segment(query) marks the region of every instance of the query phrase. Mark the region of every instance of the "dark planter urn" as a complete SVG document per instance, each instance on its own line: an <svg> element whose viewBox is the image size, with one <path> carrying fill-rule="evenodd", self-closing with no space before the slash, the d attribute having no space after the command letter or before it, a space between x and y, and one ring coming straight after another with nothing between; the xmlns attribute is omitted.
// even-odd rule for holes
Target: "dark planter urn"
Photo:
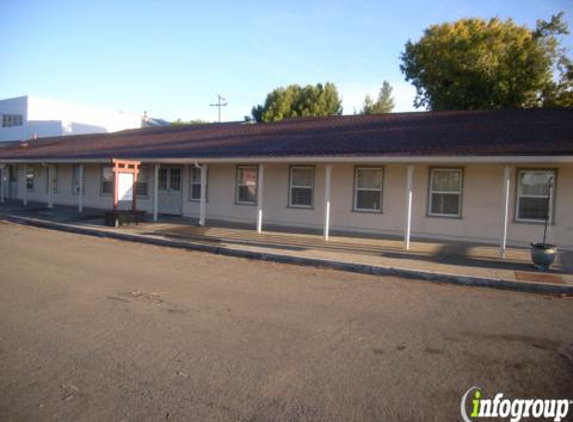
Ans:
<svg viewBox="0 0 573 422"><path fill-rule="evenodd" d="M531 257L534 264L537 269L544 271L548 271L550 267L554 262L556 257L557 251L556 245L541 243L531 243Z"/></svg>

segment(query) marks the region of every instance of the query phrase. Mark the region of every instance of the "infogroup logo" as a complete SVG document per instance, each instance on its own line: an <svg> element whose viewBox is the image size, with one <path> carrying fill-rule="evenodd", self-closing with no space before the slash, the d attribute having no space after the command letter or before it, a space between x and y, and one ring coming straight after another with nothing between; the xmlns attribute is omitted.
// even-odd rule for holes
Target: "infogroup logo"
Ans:
<svg viewBox="0 0 573 422"><path fill-rule="evenodd" d="M504 399L504 393L497 393L493 399L484 399L481 387L474 386L467 390L463 396L461 401L460 408L462 419L466 422L473 422L481 418L495 418L508 419L512 422L518 422L523 418L546 419L556 422L562 421L567 415L571 406L573 405L573 400L565 399L553 399L549 400L535 399ZM468 407L472 410L468 416L467 410ZM471 400L470 407L468 404L468 400Z"/></svg>

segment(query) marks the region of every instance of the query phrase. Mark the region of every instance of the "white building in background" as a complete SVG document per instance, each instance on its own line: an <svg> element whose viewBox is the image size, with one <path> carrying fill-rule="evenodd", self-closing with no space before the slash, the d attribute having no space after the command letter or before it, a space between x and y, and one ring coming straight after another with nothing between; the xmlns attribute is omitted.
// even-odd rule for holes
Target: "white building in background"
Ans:
<svg viewBox="0 0 573 422"><path fill-rule="evenodd" d="M81 134L113 132L121 130L168 124L161 120L148 118L145 114L141 115L116 111L104 110L78 104L47 99L27 95L25 96L0 100L0 111L2 122L0 129L0 142L13 141L20 141L35 138Z"/></svg>

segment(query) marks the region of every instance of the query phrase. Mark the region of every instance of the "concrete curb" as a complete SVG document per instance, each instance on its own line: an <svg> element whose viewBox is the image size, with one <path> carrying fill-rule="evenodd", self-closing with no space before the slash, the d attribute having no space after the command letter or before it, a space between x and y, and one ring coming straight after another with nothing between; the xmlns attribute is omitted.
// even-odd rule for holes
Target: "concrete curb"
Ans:
<svg viewBox="0 0 573 422"><path fill-rule="evenodd" d="M213 253L228 256L252 259L305 266L320 267L365 274L398 276L408 278L470 286L486 287L523 292L555 294L573 294L573 286L530 282L519 282L512 280L443 273L388 266L361 264L317 258L313 258L243 250L225 247L171 240L133 234L112 232L31 218L12 215L5 215L0 218L13 223L85 235L149 244L159 246Z"/></svg>

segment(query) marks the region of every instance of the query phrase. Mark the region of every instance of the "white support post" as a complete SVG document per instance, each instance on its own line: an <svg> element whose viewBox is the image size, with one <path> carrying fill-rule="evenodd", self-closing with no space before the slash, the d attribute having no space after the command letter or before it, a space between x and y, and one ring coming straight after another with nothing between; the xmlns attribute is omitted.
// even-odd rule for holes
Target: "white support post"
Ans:
<svg viewBox="0 0 573 422"><path fill-rule="evenodd" d="M84 165L80 163L79 170L79 185L78 206L78 212L81 213L83 212L83 206L84 186Z"/></svg>
<svg viewBox="0 0 573 422"><path fill-rule="evenodd" d="M55 170L53 165L49 165L47 168L48 186L48 205L47 203L48 208L53 208L54 206L54 176Z"/></svg>
<svg viewBox="0 0 573 422"><path fill-rule="evenodd" d="M264 175L265 165L260 163L258 170L257 194L257 233L262 233L263 211Z"/></svg>
<svg viewBox="0 0 573 422"><path fill-rule="evenodd" d="M157 221L158 219L158 194L159 176L159 172L160 164L156 163L154 166L154 173L153 194L153 221Z"/></svg>
<svg viewBox="0 0 573 422"><path fill-rule="evenodd" d="M6 177L7 167L5 164L0 164L0 203L4 203L5 201L5 181Z"/></svg>
<svg viewBox="0 0 573 422"><path fill-rule="evenodd" d="M199 225L204 228L206 221L206 201L207 177L208 165L204 164L199 168L201 169L200 180L201 191L200 202L200 206Z"/></svg>
<svg viewBox="0 0 573 422"><path fill-rule="evenodd" d="M412 217L413 195L413 177L415 168L412 164L407 167L407 176L406 199L406 220L405 229L404 246L406 250L410 250L411 227Z"/></svg>
<svg viewBox="0 0 573 422"><path fill-rule="evenodd" d="M502 209L502 230L500 242L500 257L505 260L506 254L507 234L508 230L509 214L509 206L511 183L511 166L505 166L503 176L503 186Z"/></svg>
<svg viewBox="0 0 573 422"><path fill-rule="evenodd" d="M23 177L19 178L19 180L23 180L23 205L26 206L27 206L28 201L27 200L27 167L25 164L23 167Z"/></svg>
<svg viewBox="0 0 573 422"><path fill-rule="evenodd" d="M551 178L549 193L549 200L548 209L549 223L547 227L547 234L548 236L551 232L554 221L554 212L553 208L554 204L555 186L555 177Z"/></svg>
<svg viewBox="0 0 573 422"><path fill-rule="evenodd" d="M324 236L324 240L327 241L329 240L330 225L331 209L331 186L332 164L327 164L325 170L325 207L324 230L323 232Z"/></svg>

